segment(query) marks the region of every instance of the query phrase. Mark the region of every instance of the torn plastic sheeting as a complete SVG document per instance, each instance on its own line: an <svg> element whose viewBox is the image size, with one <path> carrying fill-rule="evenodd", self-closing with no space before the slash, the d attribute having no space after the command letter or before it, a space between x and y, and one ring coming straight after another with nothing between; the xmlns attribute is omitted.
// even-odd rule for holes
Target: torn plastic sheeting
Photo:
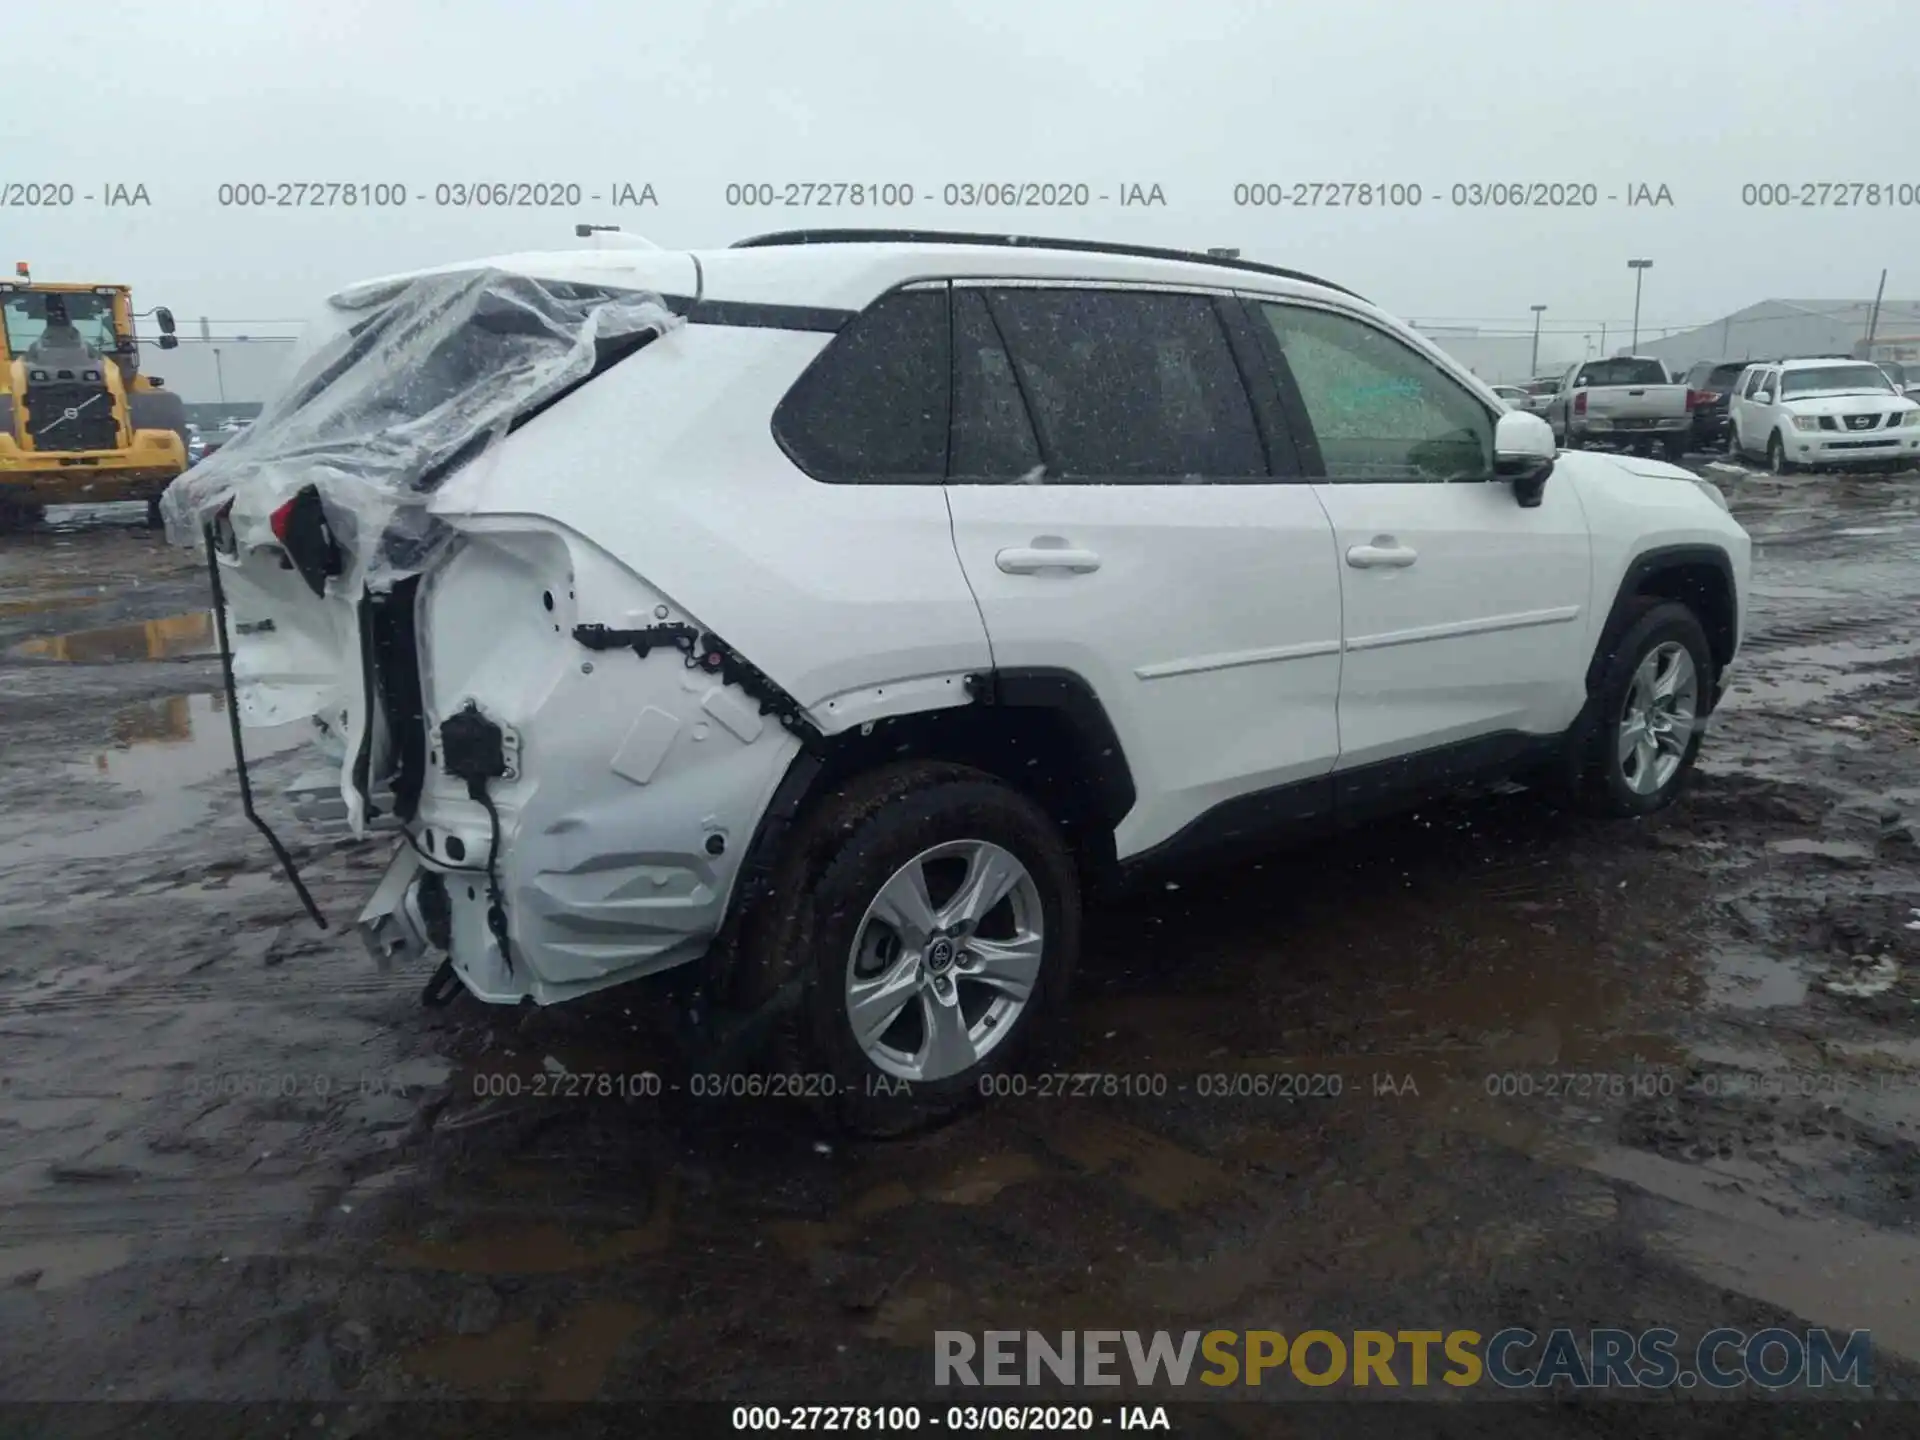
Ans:
<svg viewBox="0 0 1920 1440"><path fill-rule="evenodd" d="M345 592L381 587L424 568L445 535L426 507L446 475L502 438L515 418L590 374L609 349L682 324L656 293L608 290L483 269L380 282L337 294L305 340L307 356L288 385L238 437L170 484L161 505L171 541L198 546L205 527L231 498L238 515L262 519L310 485L317 488L348 567Z"/></svg>

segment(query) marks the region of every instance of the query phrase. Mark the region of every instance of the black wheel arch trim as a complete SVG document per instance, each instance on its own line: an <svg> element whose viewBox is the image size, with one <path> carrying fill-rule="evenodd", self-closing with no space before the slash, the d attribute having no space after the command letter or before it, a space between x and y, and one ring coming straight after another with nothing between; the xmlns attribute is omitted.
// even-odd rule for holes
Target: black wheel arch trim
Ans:
<svg viewBox="0 0 1920 1440"><path fill-rule="evenodd" d="M1725 550L1711 544L1693 543L1653 547L1635 556L1624 572L1586 673L1586 693L1593 697L1614 647L1629 626L1645 583L1664 571L1703 564L1717 571L1726 588L1728 609L1723 627L1711 616L1698 616L1713 648L1716 668L1723 671L1735 654L1740 627L1740 596L1730 556Z"/></svg>
<svg viewBox="0 0 1920 1440"><path fill-rule="evenodd" d="M1093 818L1110 830L1134 807L1138 791L1117 732L1091 684L1074 671L1049 667L1013 667L972 672L965 684L973 704L1050 710L1068 729L1086 764ZM837 773L830 760L835 735L804 738L760 817L736 875L721 926L709 951L710 978L723 993L731 979L748 914L771 894L772 880L788 839L823 779ZM957 706L919 713L938 717Z"/></svg>
<svg viewBox="0 0 1920 1440"><path fill-rule="evenodd" d="M1054 710L1068 725L1088 762L1095 815L1108 826L1117 826L1137 802L1137 790L1125 752L1106 710L1090 683L1074 671L1052 667L1005 667L977 673L968 677L968 690L978 704Z"/></svg>

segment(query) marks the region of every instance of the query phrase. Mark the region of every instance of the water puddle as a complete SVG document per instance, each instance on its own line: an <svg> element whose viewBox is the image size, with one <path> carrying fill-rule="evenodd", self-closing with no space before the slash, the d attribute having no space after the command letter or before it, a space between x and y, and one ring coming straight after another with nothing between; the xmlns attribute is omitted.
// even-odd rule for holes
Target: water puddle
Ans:
<svg viewBox="0 0 1920 1440"><path fill-rule="evenodd" d="M545 1401L588 1401L599 1395L607 1372L631 1337L650 1317L636 1306L614 1299L590 1300L561 1315L545 1334L534 1319L518 1319L481 1334L447 1336L416 1348L403 1357L403 1366L412 1372L476 1395L505 1393Z"/></svg>
<svg viewBox="0 0 1920 1440"><path fill-rule="evenodd" d="M1770 842L1768 848L1777 854L1814 857L1831 861L1844 866L1854 863L1870 863L1874 857L1874 848L1864 842L1841 840L1827 840L1808 838L1788 838Z"/></svg>
<svg viewBox="0 0 1920 1440"><path fill-rule="evenodd" d="M85 664L194 658L217 655L218 647L213 613L209 609L147 621L80 631L25 641L7 652L13 657Z"/></svg>
<svg viewBox="0 0 1920 1440"><path fill-rule="evenodd" d="M1587 1168L1668 1204L1659 1232L1660 1242L1681 1263L1708 1282L1755 1298L1813 1323L1842 1330L1870 1329L1875 1347L1910 1361L1920 1360L1920 1313L1911 1302L1920 1289L1920 1239L1846 1221L1795 1217L1692 1166L1639 1151L1601 1149L1586 1162Z"/></svg>
<svg viewBox="0 0 1920 1440"><path fill-rule="evenodd" d="M14 600L0 602L0 619L20 615L36 615L59 609L68 609L99 604L99 597L95 595L63 595Z"/></svg>
<svg viewBox="0 0 1920 1440"><path fill-rule="evenodd" d="M419 1269L476 1275L547 1275L604 1269L629 1259L657 1254L667 1246L673 1232L670 1211L664 1206L647 1224L602 1235L576 1236L557 1224L541 1224L501 1231L483 1231L453 1240L408 1242L396 1247L389 1263L400 1269Z"/></svg>
<svg viewBox="0 0 1920 1440"><path fill-rule="evenodd" d="M1715 952L1708 957L1704 978L1707 1004L1718 1008L1750 1010L1795 1006L1804 1002L1808 991L1808 984L1793 964L1757 950L1737 949Z"/></svg>
<svg viewBox="0 0 1920 1440"><path fill-rule="evenodd" d="M87 828L73 828L78 817L72 810L60 815L56 827L44 819L33 828L0 844L0 871L19 864L65 859L99 859L138 853L199 822L212 807L215 795L195 788L235 769L224 694L176 695L125 709L114 716L113 730L120 745L65 767L73 777L102 780L134 798L132 805ZM291 749L311 737L311 727L304 723L245 731L249 763Z"/></svg>

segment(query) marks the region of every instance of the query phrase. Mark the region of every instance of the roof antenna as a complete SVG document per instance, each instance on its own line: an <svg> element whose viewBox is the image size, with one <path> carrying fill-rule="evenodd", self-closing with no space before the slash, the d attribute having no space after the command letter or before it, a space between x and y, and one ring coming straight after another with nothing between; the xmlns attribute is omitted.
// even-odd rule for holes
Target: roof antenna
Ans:
<svg viewBox="0 0 1920 1440"><path fill-rule="evenodd" d="M596 249L626 249L659 250L659 246L641 236L625 233L619 225L603 224L575 223L574 232L577 237L591 241Z"/></svg>

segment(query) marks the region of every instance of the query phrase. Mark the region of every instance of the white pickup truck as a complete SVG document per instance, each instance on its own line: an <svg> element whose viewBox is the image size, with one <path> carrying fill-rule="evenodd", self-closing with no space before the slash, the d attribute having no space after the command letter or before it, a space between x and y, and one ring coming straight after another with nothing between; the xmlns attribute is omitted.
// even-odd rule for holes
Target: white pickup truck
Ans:
<svg viewBox="0 0 1920 1440"><path fill-rule="evenodd" d="M1691 427L1687 385L1670 381L1662 361L1648 357L1612 357L1591 360L1569 367L1545 412L1559 445L1571 450L1597 444L1648 451L1656 444L1663 446L1669 459L1677 461L1685 450Z"/></svg>

